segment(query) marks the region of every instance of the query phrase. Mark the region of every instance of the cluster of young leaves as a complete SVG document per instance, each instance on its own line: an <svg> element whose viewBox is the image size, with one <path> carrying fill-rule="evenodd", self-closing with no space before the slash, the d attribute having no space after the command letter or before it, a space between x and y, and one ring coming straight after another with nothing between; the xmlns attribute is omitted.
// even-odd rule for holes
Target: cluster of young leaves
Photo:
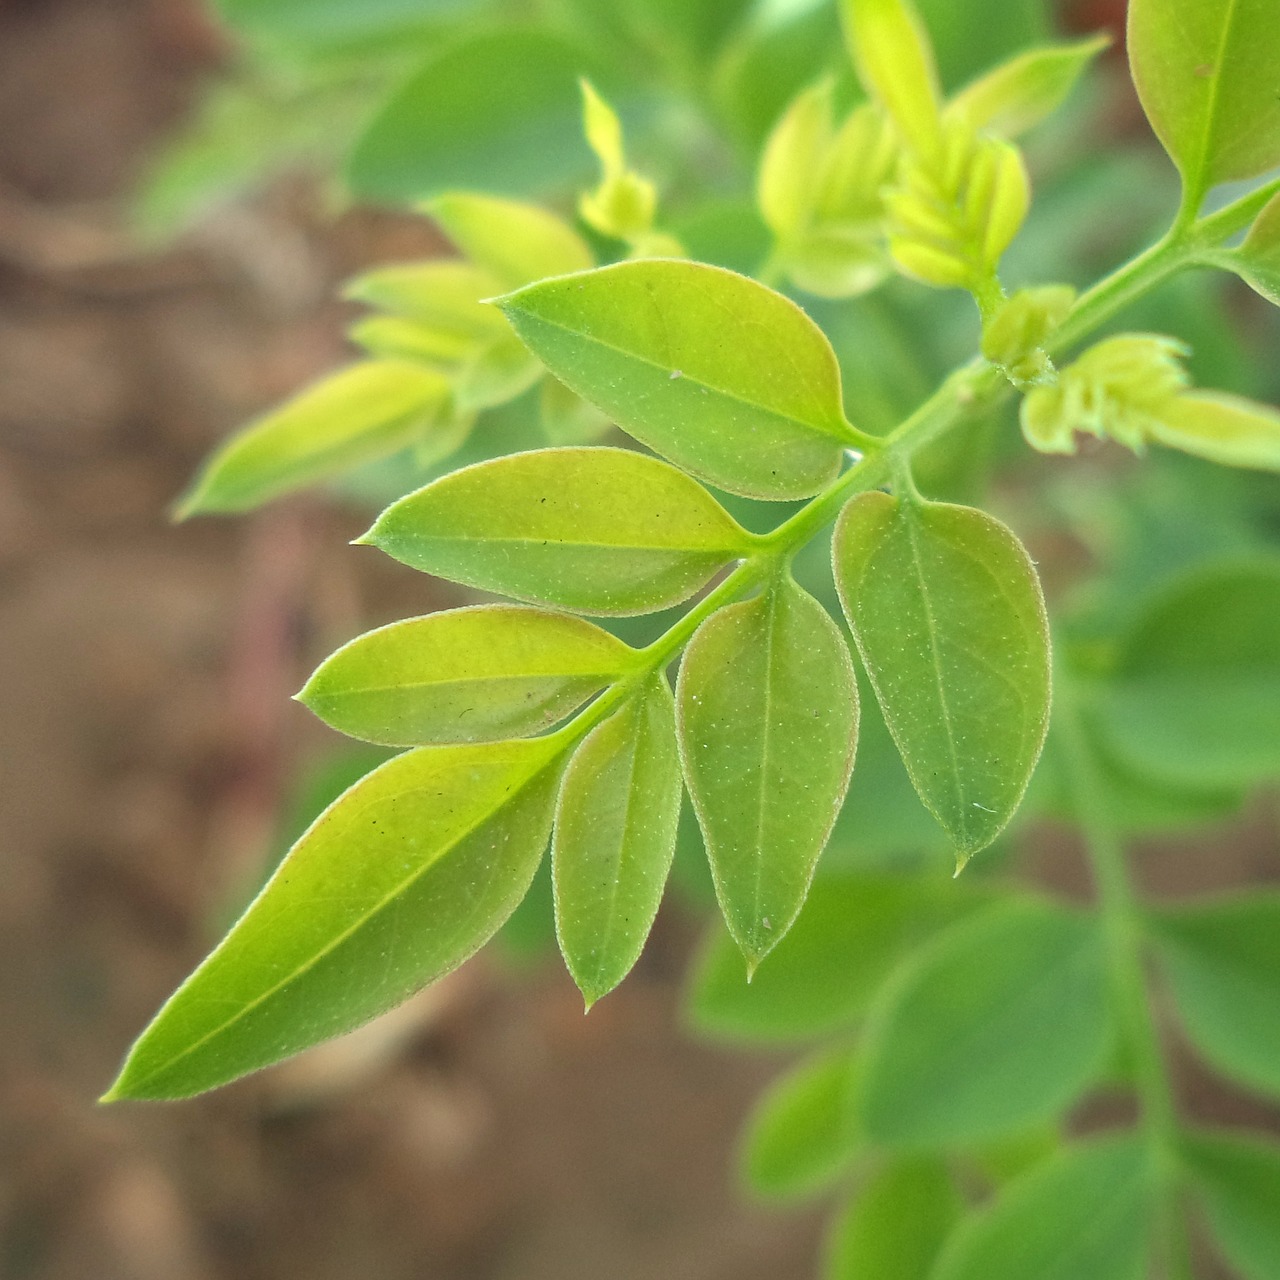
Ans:
<svg viewBox="0 0 1280 1280"><path fill-rule="evenodd" d="M1060 101L1098 43L1026 51L944 101L923 25L905 0L845 0L845 25L868 98L837 125L832 82L802 89L765 145L757 193L775 244L768 271L818 295L850 297L897 273L975 297L984 351L883 439L850 423L830 342L795 303L741 274L680 258L653 225L654 189L627 166L616 116L588 87L586 129L603 175L578 206L583 223L634 256L600 268L574 228L529 204L453 192L430 206L466 258L378 270L353 291L379 311L356 328L372 356L233 441L200 478L187 510L237 510L410 441L446 448L479 409L543 383L574 423L615 424L652 453L573 442L467 466L392 504L362 540L417 569L509 600L413 618L358 637L325 661L298 696L322 719L355 739L404 750L349 789L312 824L229 936L166 1005L132 1051L110 1097L182 1097L218 1085L366 1020L464 961L504 923L527 890L549 843L559 946L589 1005L620 982L640 954L672 864L683 795L696 812L726 930L700 966L693 1007L701 1025L737 1034L836 1039L768 1096L751 1127L746 1163L758 1188L783 1197L853 1183L832 1235L831 1277L1137 1276L1180 1269L1178 1207L1192 1190L1229 1258L1251 1280L1276 1275L1280 1238L1265 1207L1280 1188L1280 1152L1227 1134L1182 1129L1171 1113L1145 998L1143 956L1158 956L1188 1035L1214 1065L1248 1087L1276 1094L1280 901L1266 895L1139 913L1113 838L1119 777L1155 811L1180 789L1236 794L1276 777L1280 575L1273 558L1238 561L1177 584L1143 613L1089 680L1060 656L1061 698L1037 803L1073 812L1090 832L1100 873L1101 909L1085 912L1006 885L895 874L813 876L849 793L859 737L891 742L920 803L947 837L959 868L998 837L1019 807L1046 738L1050 696L1049 634L1036 569L1011 529L976 508L925 500L912 480L912 456L979 407L1019 390L1027 439L1061 452L1080 429L1139 448L1151 441L1229 465L1280 470L1280 415L1235 396L1190 391L1176 344L1147 334L1108 337L1059 372L1054 359L1157 281L1195 262L1227 268L1275 296L1280 198L1272 181L1208 218L1199 214L1210 187L1259 175L1280 160L1280 122L1256 53L1280 40L1280 19L1265 6L1177 0L1179 24L1156 21L1157 0L1133 0L1129 48L1144 106L1184 177L1184 210L1165 242L1083 295L1053 283L1005 295L998 269L1030 200L1016 136ZM1118 1078L1141 1094L1143 1129L1082 1143L1063 1139L1063 1114L1090 1089ZM794 557L834 521L830 568L874 706L866 707L843 629L793 573ZM695 600L667 631L639 649L585 618L650 615ZM748 532L707 486L744 499L806 503L766 534Z"/></svg>

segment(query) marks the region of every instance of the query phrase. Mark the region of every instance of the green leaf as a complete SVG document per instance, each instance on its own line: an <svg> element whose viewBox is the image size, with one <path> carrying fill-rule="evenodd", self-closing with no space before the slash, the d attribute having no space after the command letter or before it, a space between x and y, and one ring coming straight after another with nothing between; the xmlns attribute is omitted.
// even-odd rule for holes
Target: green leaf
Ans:
<svg viewBox="0 0 1280 1280"><path fill-rule="evenodd" d="M362 539L414 568L487 591L593 614L638 614L665 608L686 599L725 565L751 551L751 539L700 486L669 465L635 452L606 448L565 448L509 455L457 471L391 505Z"/></svg>
<svg viewBox="0 0 1280 1280"><path fill-rule="evenodd" d="M1166 975L1170 981L1179 1015L1194 1045L1215 1068L1254 1088L1280 1097L1280 894L1259 892L1245 897L1227 898L1160 913L1151 921Z"/></svg>
<svg viewBox="0 0 1280 1280"><path fill-rule="evenodd" d="M970 1144L1018 1131L1049 1118L1078 1097L1101 1069L1111 1038L1101 940L1095 920L1037 900L1007 902L942 934L888 990L867 1032L862 1116L869 1136L889 1146L915 1148Z"/></svg>
<svg viewBox="0 0 1280 1280"><path fill-rule="evenodd" d="M1237 396L1222 392L1191 391L1180 394L1164 408L1148 427L1150 439L1160 444L1226 466L1280 472L1280 410Z"/></svg>
<svg viewBox="0 0 1280 1280"><path fill-rule="evenodd" d="M810 1197L826 1188L848 1168L857 1153L860 1141L849 1097L856 1083L857 1063L848 1051L829 1051L805 1062L775 1082L754 1107L743 1138L741 1164L743 1180L756 1194L768 1199L786 1201Z"/></svg>
<svg viewBox="0 0 1280 1280"><path fill-rule="evenodd" d="M562 219L536 205L472 193L450 192L428 202L425 208L468 259L505 288L517 288L543 278L587 270L594 265L593 253L579 235Z"/></svg>
<svg viewBox="0 0 1280 1280"><path fill-rule="evenodd" d="M309 43L350 42L422 26L478 7L477 0L363 0L356 6L348 0L216 0L216 6L227 21L257 34Z"/></svg>
<svg viewBox="0 0 1280 1280"><path fill-rule="evenodd" d="M941 114L936 70L928 34L909 0L840 0L845 29L860 80L869 93L882 104L911 148L924 156L935 157L941 152Z"/></svg>
<svg viewBox="0 0 1280 1280"><path fill-rule="evenodd" d="M509 327L496 309L481 302L503 289L503 282L490 271L460 260L444 259L382 267L369 271L346 283L342 296L414 322L455 339L461 346L486 343L509 333Z"/></svg>
<svg viewBox="0 0 1280 1280"><path fill-rule="evenodd" d="M546 436L553 445L569 446L594 443L607 433L612 425L609 418L553 377L547 375L542 382L539 405L541 425Z"/></svg>
<svg viewBox="0 0 1280 1280"><path fill-rule="evenodd" d="M1232 257L1232 266L1250 286L1270 301L1280 306L1280 194L1276 194L1264 208L1255 221L1240 248Z"/></svg>
<svg viewBox="0 0 1280 1280"><path fill-rule="evenodd" d="M818 860L843 801L852 769L857 733L857 689L845 639L826 611L787 576L778 580L756 598L720 609L701 625L684 653L677 690L679 737L686 780L704 837L720 905L729 930L753 969L789 930L803 903Z"/></svg>
<svg viewBox="0 0 1280 1280"><path fill-rule="evenodd" d="M512 334L507 334L479 352L457 372L454 384L454 396L459 410L463 415L498 406L516 398L536 384L543 374L541 366Z"/></svg>
<svg viewBox="0 0 1280 1280"><path fill-rule="evenodd" d="M472 355L474 340L443 330L432 328L416 321L393 315L365 316L349 327L346 335L372 357L423 362L443 370Z"/></svg>
<svg viewBox="0 0 1280 1280"><path fill-rule="evenodd" d="M553 852L557 932L567 966L589 1006L620 983L638 959L658 909L673 858L683 788L676 742L674 703L664 674L654 675L619 711L592 730L575 753L566 772L557 808Z"/></svg>
<svg viewBox="0 0 1280 1280"><path fill-rule="evenodd" d="M936 1159L921 1158L893 1162L882 1168L857 1191L853 1199L837 1219L827 1249L823 1280L927 1280L946 1240L960 1216L963 1204L945 1164Z"/></svg>
<svg viewBox="0 0 1280 1280"><path fill-rule="evenodd" d="M559 379L604 411L627 432L691 473L732 493L772 500L812 495L837 475L844 446L856 441L842 411L839 369L829 343L814 323L795 304L754 281L722 269L686 261L650 260L627 262L529 287L506 297L500 305L519 335Z"/></svg>
<svg viewBox="0 0 1280 1280"><path fill-rule="evenodd" d="M1251 1136L1203 1132L1188 1136L1184 1143L1184 1156L1205 1208L1215 1237L1227 1258L1246 1280L1278 1280L1280 1266L1280 1146Z"/></svg>
<svg viewBox="0 0 1280 1280"><path fill-rule="evenodd" d="M451 390L447 379L438 372L406 361L374 360L357 364L333 374L233 436L208 460L194 484L176 507L181 519L198 513L243 511L300 488L320 482L357 465L399 451L440 420Z"/></svg>
<svg viewBox="0 0 1280 1280"><path fill-rule="evenodd" d="M324 661L297 697L329 725L355 738L395 746L456 742L485 742L527 736L548 728L633 667L633 651L607 632L580 619L518 606L483 606L442 612L398 622L357 637Z"/></svg>
<svg viewBox="0 0 1280 1280"><path fill-rule="evenodd" d="M349 160L347 178L355 194L368 199L396 202L422 198L451 189L488 189L511 195L533 194L575 180L590 170L590 155L579 134L579 77L585 74L601 79L577 45L547 31L509 27L471 36L432 56L395 92L368 125Z"/></svg>
<svg viewBox="0 0 1280 1280"><path fill-rule="evenodd" d="M757 182L757 202L766 225L777 236L784 239L793 236L805 226L818 195L818 185L834 135L832 100L835 85L829 77L803 92L792 102L769 134L761 158Z"/></svg>
<svg viewBox="0 0 1280 1280"><path fill-rule="evenodd" d="M1275 87L1275 50L1280 47L1280 9L1270 0L1131 0L1128 12L1128 48L1132 74L1144 108L1152 126L1182 174L1190 202L1197 207L1209 188L1221 182L1254 177L1280 164L1280 100Z"/></svg>
<svg viewBox="0 0 1280 1280"><path fill-rule="evenodd" d="M947 114L960 116L975 130L989 132L1006 139L1015 138L1033 128L1054 113L1066 99L1084 71L1097 55L1110 44L1109 36L1101 35L1077 42L1029 49L994 68L966 86L948 103Z"/></svg>
<svg viewBox="0 0 1280 1280"><path fill-rule="evenodd" d="M132 1049L107 1098L179 1098L208 1090L359 1025L460 965L494 933L527 891L549 837L560 745L536 740L483 746L424 747L393 758L344 793L304 834L230 934L168 1001Z"/></svg>
<svg viewBox="0 0 1280 1280"><path fill-rule="evenodd" d="M693 970L687 1004L691 1020L700 1034L736 1040L775 1042L803 1041L851 1028L863 1017L882 984L903 960L942 929L987 902L987 896L962 882L958 885L914 876L864 875L817 879L793 928L748 984L740 952L722 927L713 929Z"/></svg>
<svg viewBox="0 0 1280 1280"><path fill-rule="evenodd" d="M1096 724L1104 740L1122 760L1138 770L1181 787L1194 788L1243 786L1280 777L1280 559L1260 559L1221 563L1198 569L1174 584L1143 612L1120 646L1112 677L1098 692L1095 704Z"/></svg>
<svg viewBox="0 0 1280 1280"><path fill-rule="evenodd" d="M1013 1183L989 1207L961 1225L949 1241L930 1280L1095 1280L1142 1280L1146 1276L1149 1224L1154 1194L1140 1139L1126 1137L1098 1141L1072 1149Z"/></svg>
<svg viewBox="0 0 1280 1280"><path fill-rule="evenodd" d="M1042 595L1035 569L1019 541L1007 527L980 511L959 506L915 503L874 491L855 498L841 515L832 550L839 594L886 721L918 793L955 843L959 865L993 841L1015 813L1040 753L1047 727L1050 691L1049 639Z"/></svg>

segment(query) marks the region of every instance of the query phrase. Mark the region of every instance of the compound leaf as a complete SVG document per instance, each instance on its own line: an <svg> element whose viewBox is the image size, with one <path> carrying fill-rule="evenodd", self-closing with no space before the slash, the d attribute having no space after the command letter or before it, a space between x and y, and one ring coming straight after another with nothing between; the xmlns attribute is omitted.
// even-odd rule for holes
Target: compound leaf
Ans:
<svg viewBox="0 0 1280 1280"><path fill-rule="evenodd" d="M859 1188L836 1222L827 1249L823 1280L928 1280L941 1249L960 1216L964 1205L944 1162L933 1158L917 1158L890 1162Z"/></svg>
<svg viewBox="0 0 1280 1280"><path fill-rule="evenodd" d="M798 306L763 285L724 269L686 261L649 260L626 262L530 286L506 297L499 303L518 334L560 380L594 404L631 435L695 475L730 492L766 500L808 497L829 482L839 470L843 448L856 439L843 416L838 365L826 337Z"/></svg>
<svg viewBox="0 0 1280 1280"><path fill-rule="evenodd" d="M702 586L717 570L751 550L750 538L703 488L670 465L634 452L609 448L560 448L511 455L461 469L392 504L362 540L415 568L480 589L592 614L634 614L654 611L680 602Z"/></svg>
<svg viewBox="0 0 1280 1280"><path fill-rule="evenodd" d="M1232 1077L1256 1089L1280 1096L1280 894L1273 892L1220 900L1162 912L1151 922L1180 1017L1193 1043L1209 1062Z"/></svg>
<svg viewBox="0 0 1280 1280"><path fill-rule="evenodd" d="M566 964L589 1006L623 980L638 958L658 909L674 854L683 789L676 740L674 702L664 674L652 676L624 707L591 731L576 751L567 769L558 803L552 853L557 931Z"/></svg>
<svg viewBox="0 0 1280 1280"><path fill-rule="evenodd" d="M1280 1146L1242 1135L1202 1132L1187 1137L1182 1151L1219 1246L1245 1280L1276 1280L1280 1275L1280 1169Z"/></svg>
<svg viewBox="0 0 1280 1280"><path fill-rule="evenodd" d="M319 482L361 463L388 455L410 444L442 417L451 390L446 376L434 370L402 360L370 360L334 373L232 437L208 460L190 491L178 502L178 514L184 518L197 513L243 511L300 488Z"/></svg>
<svg viewBox="0 0 1280 1280"><path fill-rule="evenodd" d="M686 781L702 829L718 897L727 926L753 969L787 932L799 912L849 783L857 735L857 690L845 638L822 606L785 575L754 599L721 608L703 623L688 646L680 671L677 695L680 745Z"/></svg>
<svg viewBox="0 0 1280 1280"><path fill-rule="evenodd" d="M835 577L844 609L885 718L919 795L953 840L960 864L995 839L1016 811L1040 753L1047 727L1050 691L1049 638L1040 583L1025 549L1006 526L975 509L943 504L917 504L874 491L853 499L840 518L833 547Z"/></svg>
<svg viewBox="0 0 1280 1280"><path fill-rule="evenodd" d="M1271 0L1131 0L1128 12L1128 47L1132 74L1147 115L1157 135L1179 169L1192 202L1198 206L1207 189L1221 182L1254 177L1280 164L1280 101L1275 82L1275 50L1280 47L1280 8Z"/></svg>
<svg viewBox="0 0 1280 1280"><path fill-rule="evenodd" d="M1141 1280L1146 1274L1150 1213L1154 1199L1152 1181L1139 1139L1128 1137L1098 1141L1072 1149L1010 1184L991 1206L963 1223L950 1239L930 1280L1080 1280Z"/></svg>
<svg viewBox="0 0 1280 1280"><path fill-rule="evenodd" d="M480 746L423 747L393 758L346 791L308 829L228 936L168 1001L132 1049L107 1098L182 1098L205 1091L360 1025L461 964L498 929L527 891L549 837L560 746L542 739Z"/></svg>
<svg viewBox="0 0 1280 1280"><path fill-rule="evenodd" d="M528 736L553 724L632 668L632 650L607 632L581 619L525 607L501 605L456 609L398 622L357 637L332 655L317 670L297 697L322 720L352 737L393 746L491 741Z"/></svg>
<svg viewBox="0 0 1280 1280"><path fill-rule="evenodd" d="M1081 1093L1101 1068L1111 1039L1101 941L1096 921L1037 900L1007 902L942 934L889 988L868 1027L862 1104L867 1135L890 1146L916 1148L972 1143L1016 1132L1054 1115Z"/></svg>
<svg viewBox="0 0 1280 1280"><path fill-rule="evenodd" d="M847 1051L836 1050L812 1058L778 1080L755 1105L744 1136L741 1160L744 1180L755 1193L772 1200L800 1200L823 1190L851 1164L858 1150L859 1138L850 1095L856 1086L857 1060Z"/></svg>

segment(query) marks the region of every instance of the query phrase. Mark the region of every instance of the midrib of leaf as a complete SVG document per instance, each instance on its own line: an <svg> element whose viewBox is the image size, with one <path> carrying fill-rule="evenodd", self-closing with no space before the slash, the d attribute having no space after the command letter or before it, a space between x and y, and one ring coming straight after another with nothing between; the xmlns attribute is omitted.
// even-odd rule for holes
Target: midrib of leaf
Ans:
<svg viewBox="0 0 1280 1280"><path fill-rule="evenodd" d="M330 941L270 988L243 1005L229 1017L134 1083L135 1087L173 1069L175 1065L226 1031L308 972L360 930L404 893L412 885L464 841L479 830L537 778L539 774L553 762L550 757L531 769L525 778L507 790L504 799L460 832L432 858L406 877ZM175 1000L186 987L185 983L174 995ZM198 969L187 982L192 981L200 974ZM419 787L402 794L428 789ZM220 952L220 948L210 956L210 960Z"/></svg>
<svg viewBox="0 0 1280 1280"><path fill-rule="evenodd" d="M934 679L951 766L950 776L959 814L960 833L966 847L968 840L968 815L965 809L964 790L960 781L959 760L952 719L941 671L941 657L936 624L926 582L917 534L912 520L908 518L906 524L913 562L919 583L920 597L927 627L934 670Z"/></svg>
<svg viewBox="0 0 1280 1280"><path fill-rule="evenodd" d="M336 701L362 697L371 694L404 692L409 693L433 690L457 689L467 685L489 685L502 686L535 680L568 682L578 680L589 680L607 683L619 677L620 671L616 669L605 672L588 671L532 672L498 675L486 675L459 677L445 679L396 682L391 684L368 684L352 687L343 691L319 695L317 699Z"/></svg>
<svg viewBox="0 0 1280 1280"><path fill-rule="evenodd" d="M1196 191L1201 197L1206 189L1206 172L1210 150L1216 128L1223 65L1237 11L1238 0L1226 0L1226 9L1224 13L1221 33L1213 65L1213 73L1210 78L1208 99L1203 128L1198 151L1196 173Z"/></svg>
<svg viewBox="0 0 1280 1280"><path fill-rule="evenodd" d="M841 440L852 444L855 438L845 429L847 425L842 420L838 430L826 425L817 425L776 408L752 400L678 369L682 380L688 383L752 410L772 416L807 433L823 439ZM669 374L678 370L668 370L667 366L631 350L606 341L584 331L534 312L527 311L523 314L533 317L538 323L568 334L584 342L648 367Z"/></svg>
<svg viewBox="0 0 1280 1280"><path fill-rule="evenodd" d="M404 543L451 544L456 543L466 545L474 543L487 546L537 547L542 548L550 546L565 550L640 552L689 555L719 555L727 553L730 557L740 556L748 549L742 545L731 545L696 547L642 543L614 543L560 540L555 538L521 537L496 537L487 535L463 536L441 536L426 534L398 534L395 539Z"/></svg>
<svg viewBox="0 0 1280 1280"><path fill-rule="evenodd" d="M631 710L637 718L636 731L631 740L630 760L627 773L627 781L620 836L615 863L615 873L607 900L604 922L594 970L597 985L604 965L609 943L612 938L621 881L621 870L625 857L634 798L634 785L641 739L644 732L644 693Z"/></svg>
<svg viewBox="0 0 1280 1280"><path fill-rule="evenodd" d="M764 858L763 854L772 719L773 655L779 595L783 586L779 582L769 592L767 634L764 657L765 674L762 719L760 763L758 785L752 905L753 926L760 923L760 900Z"/></svg>

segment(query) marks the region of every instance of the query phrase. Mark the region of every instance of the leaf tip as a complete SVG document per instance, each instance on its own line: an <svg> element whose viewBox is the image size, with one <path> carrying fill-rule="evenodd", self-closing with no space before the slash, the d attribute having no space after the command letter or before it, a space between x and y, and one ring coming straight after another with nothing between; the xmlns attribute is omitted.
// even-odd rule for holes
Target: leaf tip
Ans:
<svg viewBox="0 0 1280 1280"><path fill-rule="evenodd" d="M97 1106L110 1105L115 1103L124 1099L125 1095L120 1087L120 1081L118 1080L96 1100Z"/></svg>

